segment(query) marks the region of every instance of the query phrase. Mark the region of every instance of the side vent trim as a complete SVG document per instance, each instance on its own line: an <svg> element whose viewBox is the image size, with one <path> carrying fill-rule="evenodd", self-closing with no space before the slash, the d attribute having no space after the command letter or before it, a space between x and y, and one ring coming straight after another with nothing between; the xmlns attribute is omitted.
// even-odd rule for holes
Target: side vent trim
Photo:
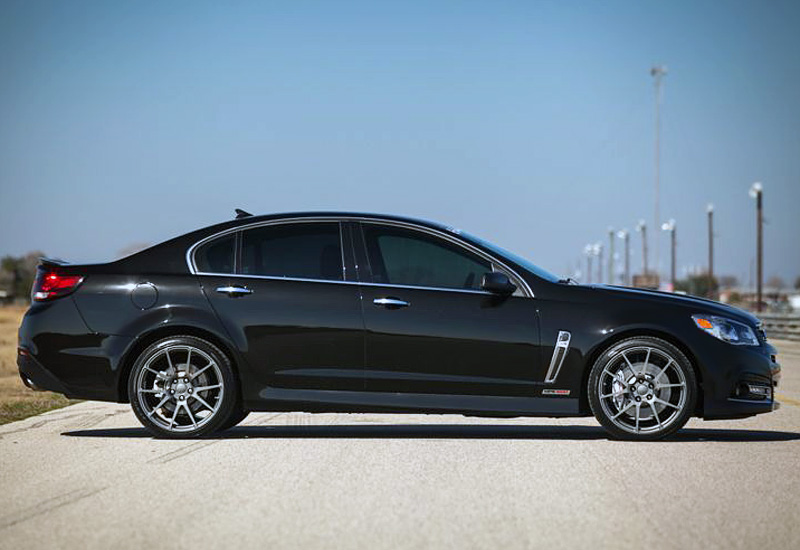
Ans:
<svg viewBox="0 0 800 550"><path fill-rule="evenodd" d="M547 374L545 379L545 383L554 383L556 380L560 370L568 351L571 339L571 333L567 331L559 331L556 344L554 348L553 353Z"/></svg>

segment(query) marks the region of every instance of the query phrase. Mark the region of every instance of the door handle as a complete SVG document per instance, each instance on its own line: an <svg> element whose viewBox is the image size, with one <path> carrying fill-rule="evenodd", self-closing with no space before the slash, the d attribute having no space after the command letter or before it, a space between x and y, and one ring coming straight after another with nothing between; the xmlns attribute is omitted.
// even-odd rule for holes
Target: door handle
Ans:
<svg viewBox="0 0 800 550"><path fill-rule="evenodd" d="M232 285L223 286L216 288L216 292L226 294L231 297L237 297L252 294L254 291L245 287Z"/></svg>
<svg viewBox="0 0 800 550"><path fill-rule="evenodd" d="M410 306L409 302L395 298L387 297L380 298L375 298L372 303L378 306L382 306L388 309L394 309L406 307Z"/></svg>

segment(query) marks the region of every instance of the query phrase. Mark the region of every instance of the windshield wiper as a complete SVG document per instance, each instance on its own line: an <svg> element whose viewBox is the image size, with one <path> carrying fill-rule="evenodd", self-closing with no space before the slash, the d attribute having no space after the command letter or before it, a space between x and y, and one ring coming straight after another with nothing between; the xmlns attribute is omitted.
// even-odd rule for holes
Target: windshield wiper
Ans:
<svg viewBox="0 0 800 550"><path fill-rule="evenodd" d="M578 282L569 277L561 279L560 280L559 278L558 283L565 284L569 284L578 285Z"/></svg>

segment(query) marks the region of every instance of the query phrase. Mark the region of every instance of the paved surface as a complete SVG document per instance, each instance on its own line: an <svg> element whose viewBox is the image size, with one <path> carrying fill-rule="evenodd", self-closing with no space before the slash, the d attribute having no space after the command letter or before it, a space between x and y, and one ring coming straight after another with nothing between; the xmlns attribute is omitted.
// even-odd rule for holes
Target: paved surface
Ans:
<svg viewBox="0 0 800 550"><path fill-rule="evenodd" d="M0 427L0 548L220 548L418 548L632 547L671 548L800 548L800 345L777 341L785 373L779 395L784 407L776 413L734 422L692 422L669 442L645 444L610 441L592 419L473 420L457 416L257 414L219 439L191 441L160 441L149 438L126 406L86 403Z"/></svg>

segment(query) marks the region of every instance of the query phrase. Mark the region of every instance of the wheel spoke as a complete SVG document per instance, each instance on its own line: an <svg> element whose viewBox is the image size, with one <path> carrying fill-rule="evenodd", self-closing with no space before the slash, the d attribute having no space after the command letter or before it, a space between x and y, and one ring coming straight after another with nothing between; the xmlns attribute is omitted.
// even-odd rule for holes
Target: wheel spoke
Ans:
<svg viewBox="0 0 800 550"><path fill-rule="evenodd" d="M189 346L186 360L187 368L187 373L191 366L191 362L192 348L190 347Z"/></svg>
<svg viewBox="0 0 800 550"><path fill-rule="evenodd" d="M668 362L654 378L655 379L657 380L670 366L674 361L671 357Z"/></svg>
<svg viewBox="0 0 800 550"><path fill-rule="evenodd" d="M656 389L667 388L680 387L684 387L686 386L685 382L680 382L682 383L662 384L656 384L655 387Z"/></svg>
<svg viewBox="0 0 800 550"><path fill-rule="evenodd" d="M148 366L145 366L144 369L151 372L155 374L157 378L162 379L166 378L166 376L164 372L155 370Z"/></svg>
<svg viewBox="0 0 800 550"><path fill-rule="evenodd" d="M176 405L175 409L169 423L169 429L172 429L173 426L179 410L180 409L180 405Z"/></svg>
<svg viewBox="0 0 800 550"><path fill-rule="evenodd" d="M612 397L617 397L624 394L624 390L622 390L618 392L613 392L609 394L601 395L600 394L600 399L606 399Z"/></svg>
<svg viewBox="0 0 800 550"><path fill-rule="evenodd" d="M647 348L647 352L643 366L641 372L642 375L646 374L646 371L649 360L651 354L652 348Z"/></svg>
<svg viewBox="0 0 800 550"><path fill-rule="evenodd" d="M633 406L636 402L632 401L626 407L620 410L613 416L611 417L612 421L620 416Z"/></svg>
<svg viewBox="0 0 800 550"><path fill-rule="evenodd" d="M209 409L209 410L214 411L214 407L213 407L201 397L195 393L190 396L198 401L204 406Z"/></svg>
<svg viewBox="0 0 800 550"><path fill-rule="evenodd" d="M213 389L217 389L222 387L222 384L214 384L216 385L211 385L198 387L194 388L194 391L197 392L205 391Z"/></svg>
<svg viewBox="0 0 800 550"><path fill-rule="evenodd" d="M636 433L639 433L640 427L639 429L641 403L637 403L636 407L634 408L636 409L635 414L635 429Z"/></svg>
<svg viewBox="0 0 800 550"><path fill-rule="evenodd" d="M655 396L652 400L663 405L671 407L675 409L680 410L680 407L669 402L656 397Z"/></svg>
<svg viewBox="0 0 800 550"><path fill-rule="evenodd" d="M195 418L188 404L188 400L182 403L187 412L192 422L194 428L196 429L197 427L197 423Z"/></svg>
<svg viewBox="0 0 800 550"><path fill-rule="evenodd" d="M169 349L165 349L165 354L168 364L170 370L173 374L175 370L169 353Z"/></svg>
<svg viewBox="0 0 800 550"><path fill-rule="evenodd" d="M139 393L154 394L158 394L165 393L165 389L155 389L139 388L138 391Z"/></svg>
<svg viewBox="0 0 800 550"><path fill-rule="evenodd" d="M624 351L620 353L632 372L635 374L633 375L637 374L632 364L627 357Z"/></svg>
<svg viewBox="0 0 800 550"><path fill-rule="evenodd" d="M165 395L163 399L149 412L147 414L148 417L152 417L155 412L159 409L170 399L170 395Z"/></svg>
<svg viewBox="0 0 800 550"><path fill-rule="evenodd" d="M210 362L201 369L194 373L191 377L192 380L198 376L203 372L209 368L213 366L214 362Z"/></svg>
<svg viewBox="0 0 800 550"><path fill-rule="evenodd" d="M651 401L649 404L652 410L656 420L659 427L659 429L663 429L663 426L658 415L657 409L655 407Z"/></svg>

